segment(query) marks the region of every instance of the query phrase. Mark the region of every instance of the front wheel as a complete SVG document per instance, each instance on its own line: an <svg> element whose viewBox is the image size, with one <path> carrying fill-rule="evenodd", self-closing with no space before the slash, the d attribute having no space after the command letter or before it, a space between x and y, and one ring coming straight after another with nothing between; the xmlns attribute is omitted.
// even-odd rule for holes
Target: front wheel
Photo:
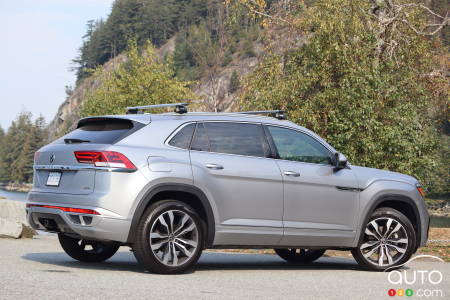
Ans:
<svg viewBox="0 0 450 300"><path fill-rule="evenodd" d="M367 269L377 271L392 270L399 267L406 262L411 257L415 250L416 240L416 235L413 226L407 217L397 210L390 208L380 208L375 211L365 225L359 242L357 248L352 250L352 255L359 264Z"/></svg>
<svg viewBox="0 0 450 300"><path fill-rule="evenodd" d="M289 249L274 249L277 255L278 255L285 260L289 262L296 263L310 263L316 260L322 256L325 252L327 250L323 249L316 250L308 249L302 249L293 248Z"/></svg>
<svg viewBox="0 0 450 300"><path fill-rule="evenodd" d="M73 238L61 233L58 235L59 241L64 251L71 257L79 261L86 262L102 262L112 257L118 250L120 246L116 244L110 243Z"/></svg>

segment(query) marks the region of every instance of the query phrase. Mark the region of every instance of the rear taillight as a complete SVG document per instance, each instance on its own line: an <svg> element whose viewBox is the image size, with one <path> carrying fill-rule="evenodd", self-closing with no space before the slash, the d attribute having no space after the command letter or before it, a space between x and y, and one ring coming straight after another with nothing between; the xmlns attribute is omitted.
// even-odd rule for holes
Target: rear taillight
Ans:
<svg viewBox="0 0 450 300"><path fill-rule="evenodd" d="M83 163L92 164L98 167L121 168L131 170L136 170L135 165L124 155L120 153L111 151L103 151L99 152L95 151L75 151L75 156L78 162Z"/></svg>

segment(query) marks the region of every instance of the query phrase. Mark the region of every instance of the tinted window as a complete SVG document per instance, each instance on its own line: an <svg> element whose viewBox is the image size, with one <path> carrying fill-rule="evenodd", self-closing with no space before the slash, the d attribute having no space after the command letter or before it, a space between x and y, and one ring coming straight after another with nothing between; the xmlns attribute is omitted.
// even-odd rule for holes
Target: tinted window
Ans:
<svg viewBox="0 0 450 300"><path fill-rule="evenodd" d="M186 149L188 149L191 141L195 126L195 124L190 124L185 126L179 131L176 134L170 141L168 144L175 147Z"/></svg>
<svg viewBox="0 0 450 300"><path fill-rule="evenodd" d="M142 127L142 124L133 124L133 122L129 120L113 119L107 119L105 120L88 120L83 123L75 130L62 137L58 142L63 144L66 140L70 140L74 141L79 140L85 143L112 144L118 141L132 132Z"/></svg>
<svg viewBox="0 0 450 300"><path fill-rule="evenodd" d="M196 128L194 137L192 141L191 148L191 150L202 151L210 151L210 146L207 134L203 124L199 123Z"/></svg>
<svg viewBox="0 0 450 300"><path fill-rule="evenodd" d="M329 164L331 163L330 152L323 145L313 138L297 131L284 128L268 126L269 131L271 134L281 159L303 162L314 163Z"/></svg>
<svg viewBox="0 0 450 300"><path fill-rule="evenodd" d="M268 151L268 145L263 130L262 126L254 124L233 123L225 122L210 122L205 123L206 129L210 144L210 151L213 152L252 156L263 157L267 157Z"/></svg>

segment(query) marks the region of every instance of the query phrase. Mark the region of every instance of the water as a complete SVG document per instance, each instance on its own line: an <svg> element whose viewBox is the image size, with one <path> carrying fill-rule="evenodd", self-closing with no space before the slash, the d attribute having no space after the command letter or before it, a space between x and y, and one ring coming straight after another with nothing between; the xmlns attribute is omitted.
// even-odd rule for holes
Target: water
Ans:
<svg viewBox="0 0 450 300"><path fill-rule="evenodd" d="M4 197L11 200L24 201L26 201L28 193L20 192L7 191L7 190L0 189L0 197Z"/></svg>
<svg viewBox="0 0 450 300"><path fill-rule="evenodd" d="M443 217L435 216L431 216L431 220L430 227L446 228L450 228L450 217Z"/></svg>

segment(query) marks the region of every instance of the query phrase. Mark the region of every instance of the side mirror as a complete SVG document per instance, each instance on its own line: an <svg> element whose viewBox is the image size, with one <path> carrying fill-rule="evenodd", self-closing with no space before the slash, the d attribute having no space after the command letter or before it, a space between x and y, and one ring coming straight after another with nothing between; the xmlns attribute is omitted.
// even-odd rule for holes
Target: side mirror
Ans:
<svg viewBox="0 0 450 300"><path fill-rule="evenodd" d="M342 153L336 152L334 155L334 164L335 170L338 170L346 168L348 162L347 159Z"/></svg>

